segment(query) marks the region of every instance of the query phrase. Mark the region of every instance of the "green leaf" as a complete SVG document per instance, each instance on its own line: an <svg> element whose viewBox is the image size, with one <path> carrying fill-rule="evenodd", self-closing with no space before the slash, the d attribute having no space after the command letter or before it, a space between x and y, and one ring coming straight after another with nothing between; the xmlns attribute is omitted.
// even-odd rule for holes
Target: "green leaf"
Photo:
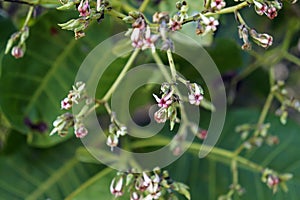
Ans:
<svg viewBox="0 0 300 200"><path fill-rule="evenodd" d="M10 37L11 34L15 31L15 27L13 26L12 21L7 18L0 16L0 27L4 27L6 28L1 29L0 36L0 77L1 79L2 69L2 62L1 62L3 58L5 49L7 42L7 41Z"/></svg>
<svg viewBox="0 0 300 200"><path fill-rule="evenodd" d="M245 157L253 162L272 169L280 173L289 173L293 174L293 178L286 183L289 190L285 193L281 188L275 195L265 184L261 182L261 173L250 171L247 166L240 166L239 171L239 179L241 186L245 188L245 194L239 198L244 200L263 199L270 199L274 200L291 199L298 199L300 192L297 188L300 188L300 159L298 153L298 148L300 140L299 129L299 125L290 121L283 127L276 116L271 116L266 120L271 123L270 133L278 136L280 140L280 144L276 146L270 147L266 145L253 151L245 153ZM230 160L225 158L219 162L215 156L211 152L206 159L199 160L195 158L198 152L193 155L187 153L169 167L171 177L186 184L190 187L191 195L191 199L197 199L200 193L202 199L216 199L219 195L227 193L232 180L230 168ZM259 113L254 110L240 110L229 113L218 146L223 148L232 150L241 143L239 135L234 131L236 126L245 123L254 123L258 120Z"/></svg>
<svg viewBox="0 0 300 200"><path fill-rule="evenodd" d="M72 32L61 30L56 24L65 21L71 17L72 13L64 14L54 10L40 18L30 31L30 36L28 41L26 54L23 58L16 60L12 56L8 55L3 58L2 65L3 70L2 77L0 81L0 92L1 90L0 103L3 111L13 128L28 135L28 142L32 145L42 147L47 147L68 139L72 134L64 138L56 137L49 137L48 134L38 132L31 129L25 125L24 121L27 117L33 123L46 123L48 127L48 133L52 127L52 123L56 118L56 116L62 113L60 106L60 102L67 94L74 82L74 78L81 63L85 57L95 46L109 35L109 31L100 31L109 25L109 19L104 23L100 25L92 24L87 31L85 38L78 40L74 39Z"/></svg>
<svg viewBox="0 0 300 200"><path fill-rule="evenodd" d="M32 200L41 199L63 199L68 195L81 186L82 183L102 168L101 166L81 163L75 158L74 153L75 147L82 144L77 140L71 140L68 142L47 150L31 148L25 145L24 140L15 154L0 156L0 174L1 178L0 183L0 199L34 199Z"/></svg>
<svg viewBox="0 0 300 200"><path fill-rule="evenodd" d="M223 72L227 72L230 70L234 70L241 67L243 63L242 56L242 50L234 40L230 40L222 38L217 38L219 39L216 39L214 44L211 48L207 48L210 55L222 73Z"/></svg>

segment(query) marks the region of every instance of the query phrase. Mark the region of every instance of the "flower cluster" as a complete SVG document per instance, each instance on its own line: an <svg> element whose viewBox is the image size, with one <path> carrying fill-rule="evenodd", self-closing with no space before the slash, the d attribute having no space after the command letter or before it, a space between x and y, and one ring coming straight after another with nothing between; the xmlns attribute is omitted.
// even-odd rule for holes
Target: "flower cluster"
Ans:
<svg viewBox="0 0 300 200"><path fill-rule="evenodd" d="M279 143L279 141L277 137L269 134L269 128L271 127L270 123L265 123L267 124L256 125L258 124L243 124L236 127L235 131L239 133L241 136L242 140L246 141L243 144L246 149L251 149L255 147L259 147L265 142L269 145L271 146ZM257 135L250 137L250 133L252 132L256 132L258 134Z"/></svg>
<svg viewBox="0 0 300 200"><path fill-rule="evenodd" d="M189 8L186 1L178 1L176 4L176 9L177 7L178 11L170 20L169 19L168 26L171 31L176 31L181 29L182 28L182 24L185 19L189 17L188 16L187 12Z"/></svg>
<svg viewBox="0 0 300 200"><path fill-rule="evenodd" d="M119 172L116 176L112 181L110 187L110 191L116 198L124 195L127 190L130 194L130 200L149 200L160 199L164 197L169 198L173 197L175 191L179 193L184 195L188 199L190 199L190 195L188 191L188 187L181 183L173 181L169 176L168 171L162 171L158 168L156 168L151 172L145 172L141 173L127 172L128 173Z"/></svg>
<svg viewBox="0 0 300 200"><path fill-rule="evenodd" d="M131 31L131 36L130 36L133 48L139 48L143 50L150 48L151 48L154 53L155 51L155 43L159 38L160 36L157 34L152 34L151 31L150 26L147 25L143 17L143 16L140 15L135 21L132 25L132 29L129 30L130 33Z"/></svg>
<svg viewBox="0 0 300 200"><path fill-rule="evenodd" d="M80 112L78 114L74 115L68 112L61 115L57 117L57 118L53 123L54 129L50 132L50 136L56 133L56 132L61 136L65 136L68 132L69 128L74 127L74 133L77 138L81 138L85 137L88 133L88 131L85 127L82 121L88 111L89 107L91 103L91 98L87 97L85 87L85 83L81 82L77 82L73 88L73 89L69 91L69 93L66 98L64 98L61 102L61 109L69 110L73 105L85 100L85 104L82 108Z"/></svg>
<svg viewBox="0 0 300 200"><path fill-rule="evenodd" d="M196 30L196 34L201 35L205 35L205 34L213 32L217 30L217 26L219 25L219 21L217 20L213 17L207 17L202 14L200 14L201 18L198 21L197 27Z"/></svg>
<svg viewBox="0 0 300 200"><path fill-rule="evenodd" d="M116 147L119 143L119 137L121 136L125 136L127 133L127 128L126 126L119 123L116 119L114 114L112 114L111 119L111 123L109 127L109 134L107 138L106 143L111 149L113 152L113 148Z"/></svg>
<svg viewBox="0 0 300 200"><path fill-rule="evenodd" d="M61 6L56 9L61 10L68 10L72 8L76 7L78 12L79 12L79 18L75 19L72 19L65 23L59 24L58 24L62 29L74 31L75 36L75 40L85 36L84 30L89 26L91 20L96 20L99 22L103 19L105 10L110 10L111 8L110 4L108 1L104 0L98 0L95 6L90 6L95 4L90 4L89 0L78 0L72 1L74 0L69 0Z"/></svg>
<svg viewBox="0 0 300 200"><path fill-rule="evenodd" d="M274 93L277 99L280 101L281 105L276 111L276 115L280 117L280 121L282 124L286 124L288 115L288 109L290 108L295 110L298 112L300 112L300 100L292 97L287 93L289 92L285 89L285 85L284 81L277 81L275 85L273 86L272 90Z"/></svg>
<svg viewBox="0 0 300 200"><path fill-rule="evenodd" d="M66 98L64 98L61 102L61 109L69 110L73 105L74 103L77 104L81 101L85 99L86 98L85 89L85 83L81 82L77 82L73 88L73 90L70 90L69 93Z"/></svg>
<svg viewBox="0 0 300 200"><path fill-rule="evenodd" d="M273 37L265 33L257 33L255 29L251 29L245 25L243 24L239 26L238 27L239 33L239 37L243 40L244 44L242 45L242 49L247 50L251 49L251 44L249 40L249 35L255 43L260 46L264 48L266 48L270 47L273 43Z"/></svg>
<svg viewBox="0 0 300 200"><path fill-rule="evenodd" d="M268 18L273 19L277 16L277 11L281 9L282 7L282 2L281 2L278 0L271 1L267 1L261 0L263 1L255 0L253 1L255 10L257 14L261 15L265 14Z"/></svg>
<svg viewBox="0 0 300 200"><path fill-rule="evenodd" d="M153 94L158 106L160 109L154 113L154 119L155 119L157 123L164 123L168 120L170 120L170 130L173 130L175 123L180 121L177 117L177 108L181 105L179 104L181 100L179 96L175 93L175 89L172 87L176 87L175 86L167 83L163 83L161 86L161 95L160 99L156 94ZM190 104L194 105L199 106L201 102L203 99L203 94L204 94L203 90L201 86L195 83L192 83L186 82L186 85L188 89L188 100Z"/></svg>
<svg viewBox="0 0 300 200"><path fill-rule="evenodd" d="M170 120L170 129L173 130L175 123L179 121L177 117L177 108L179 105L179 98L174 92L174 90L171 85L167 83L163 83L161 87L161 92L162 94L160 99L157 95L153 94L154 97L157 102L158 107L160 107L160 109L154 113L154 119L159 123L164 123L168 120Z"/></svg>

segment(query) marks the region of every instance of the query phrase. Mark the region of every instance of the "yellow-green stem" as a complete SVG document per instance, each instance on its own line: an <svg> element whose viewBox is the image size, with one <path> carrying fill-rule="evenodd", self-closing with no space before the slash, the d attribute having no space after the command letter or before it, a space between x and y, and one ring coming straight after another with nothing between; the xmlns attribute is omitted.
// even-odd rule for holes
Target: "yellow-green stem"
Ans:
<svg viewBox="0 0 300 200"><path fill-rule="evenodd" d="M139 9L140 12L144 12L144 11L147 7L148 3L149 5L150 0L144 0Z"/></svg>
<svg viewBox="0 0 300 200"><path fill-rule="evenodd" d="M29 10L26 17L25 21L22 27L22 31L25 27L27 27L30 20L32 16L32 14L34 10L34 6L30 6Z"/></svg>
<svg viewBox="0 0 300 200"><path fill-rule="evenodd" d="M112 94L116 89L126 74L126 73L129 69L137 56L139 52L139 49L135 49L131 56L122 70L118 77L115 81L111 87L102 99L102 101L106 102L107 101L109 100Z"/></svg>

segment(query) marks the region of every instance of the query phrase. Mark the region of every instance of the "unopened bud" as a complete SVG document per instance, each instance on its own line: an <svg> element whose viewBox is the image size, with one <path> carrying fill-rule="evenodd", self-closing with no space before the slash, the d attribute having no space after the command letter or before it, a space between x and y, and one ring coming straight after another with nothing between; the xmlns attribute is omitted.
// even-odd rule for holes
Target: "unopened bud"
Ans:
<svg viewBox="0 0 300 200"><path fill-rule="evenodd" d="M12 48L11 55L15 57L16 59L21 58L24 56L24 52L22 48L18 46L16 46Z"/></svg>

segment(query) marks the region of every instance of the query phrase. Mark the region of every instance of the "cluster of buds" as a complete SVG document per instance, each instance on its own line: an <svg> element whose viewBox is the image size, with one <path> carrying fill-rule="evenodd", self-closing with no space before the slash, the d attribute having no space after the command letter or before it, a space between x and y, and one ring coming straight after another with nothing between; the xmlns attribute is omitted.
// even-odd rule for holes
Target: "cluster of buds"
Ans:
<svg viewBox="0 0 300 200"><path fill-rule="evenodd" d="M50 136L56 133L57 132L59 136L65 136L68 132L69 128L73 127L74 125L74 116L70 113L67 112L57 117L57 118L53 123L54 129L50 132Z"/></svg>
<svg viewBox="0 0 300 200"><path fill-rule="evenodd" d="M260 147L264 142L270 146L274 145L279 144L279 140L277 136L270 135L268 132L271 125L269 124L271 123L268 123L264 124L257 126L257 124L244 124L236 127L235 131L239 133L240 133L242 140L246 141L243 144L246 149L251 149L255 147ZM255 130L259 134L249 138L250 132L254 132Z"/></svg>
<svg viewBox="0 0 300 200"><path fill-rule="evenodd" d="M127 190L130 194L130 200L149 200L160 199L164 197L171 197L175 191L179 193L184 195L188 199L190 199L190 195L188 191L188 187L181 183L173 181L169 176L168 171L162 171L158 168L155 168L152 172L134 173L133 171L124 173L119 171L116 176L112 181L110 186L110 190L111 194L117 198L124 195Z"/></svg>
<svg viewBox="0 0 300 200"><path fill-rule="evenodd" d="M273 43L273 37L265 33L257 33L255 29L251 29L244 24L243 24L239 26L238 27L239 33L239 37L243 40L244 44L242 45L242 49L247 50L251 49L251 44L249 40L249 36L251 37L256 44L264 48L266 48L270 47Z"/></svg>
<svg viewBox="0 0 300 200"><path fill-rule="evenodd" d="M159 38L160 36L157 34L152 34L151 31L150 26L147 25L143 16L139 14L138 13L138 17L137 17L132 25L132 29L129 29L128 33L131 33L131 36L130 36L132 44L133 47L136 48L144 50L149 48L153 51L151 52L155 52L155 43Z"/></svg>
<svg viewBox="0 0 300 200"><path fill-rule="evenodd" d="M168 120L170 120L170 130L173 130L175 123L179 121L177 117L177 108L179 104L179 98L174 92L174 90L171 85L167 83L163 83L161 87L161 92L162 94L160 99L157 95L153 94L154 97L157 102L158 107L160 107L160 109L154 113L154 119L159 123L164 123Z"/></svg>
<svg viewBox="0 0 300 200"><path fill-rule="evenodd" d="M9 53L9 51L11 51L11 55L17 59L23 57L26 50L26 46L25 42L29 36L29 28L26 26L19 31L11 35L11 36L7 43L5 51L5 54Z"/></svg>
<svg viewBox="0 0 300 200"><path fill-rule="evenodd" d="M85 127L82 121L88 111L89 108L91 103L91 99L87 97L86 93L85 84L86 83L81 82L77 82L73 87L73 89L69 91L69 93L66 98L64 98L61 102L61 109L63 109L67 110L71 109L75 102L75 104L77 104L82 101L85 100L85 105L83 106L78 114L74 115L67 112L57 117L57 118L53 123L54 128L53 129L50 134L50 136L56 133L56 132L61 136L65 136L68 132L69 128L74 127L74 133L77 138L81 138L85 137L88 133L88 131Z"/></svg>
<svg viewBox="0 0 300 200"><path fill-rule="evenodd" d="M218 24L219 26L219 21L213 17L207 17L200 13L200 17L201 17L198 21L197 27L196 30L196 34L199 35L204 35L208 33L215 32L217 29Z"/></svg>
<svg viewBox="0 0 300 200"><path fill-rule="evenodd" d="M283 190L286 191L287 191L287 187L285 184L286 181L290 180L293 176L293 175L288 173L286 174L279 174L272 170L267 168L267 169L264 170L262 174L262 179L261 177L262 182L266 183L266 184L269 188L273 190L273 193L276 193L278 190L278 185L280 184Z"/></svg>
<svg viewBox="0 0 300 200"><path fill-rule="evenodd" d="M273 85L272 92L276 93L275 94L276 98L280 101L281 105L276 111L276 115L280 117L280 121L283 125L286 124L288 115L288 109L290 108L295 110L298 112L300 112L300 100L292 97L287 93L289 92L285 89L285 85L284 81L280 81L282 80L279 81L278 80L274 86Z"/></svg>
<svg viewBox="0 0 300 200"><path fill-rule="evenodd" d="M57 118L53 123L54 128L52 130L50 133L50 136L54 135L57 132L59 136L61 136L62 137L67 135L70 128L74 127L74 133L77 138L83 138L88 134L88 130L87 130L82 122L82 116L78 115L75 116L70 113L67 112L57 117Z"/></svg>
<svg viewBox="0 0 300 200"><path fill-rule="evenodd" d="M278 1L280 0L269 1L259 0L255 0L253 1L255 10L257 14L261 15L265 14L269 19L274 19L277 15L278 9L279 11L282 7L282 2Z"/></svg>
<svg viewBox="0 0 300 200"><path fill-rule="evenodd" d="M61 28L65 30L69 30L74 31L75 37L75 39L78 39L85 36L84 30L88 27L89 23L89 21L85 19L81 18L77 18L79 19L72 19L67 22L62 24L58 24Z"/></svg>
<svg viewBox="0 0 300 200"><path fill-rule="evenodd" d="M75 35L75 39L78 39L85 36L84 30L87 28L91 20L96 20L99 22L103 19L104 15L104 11L107 10L111 9L110 3L108 1L104 0L98 0L95 7L90 6L95 4L90 4L89 0L69 0L66 2L61 2L63 5L57 8L59 10L68 10L75 7L79 13L80 18L74 19L72 19L65 23L59 24L58 24L62 29L69 30L73 31Z"/></svg>
<svg viewBox="0 0 300 200"><path fill-rule="evenodd" d="M124 136L127 134L127 128L126 126L119 123L116 119L114 114L112 114L111 119L111 123L109 127L109 134L107 138L106 143L110 148L111 146L111 151L113 151L113 148L117 146L119 143L119 137Z"/></svg>

